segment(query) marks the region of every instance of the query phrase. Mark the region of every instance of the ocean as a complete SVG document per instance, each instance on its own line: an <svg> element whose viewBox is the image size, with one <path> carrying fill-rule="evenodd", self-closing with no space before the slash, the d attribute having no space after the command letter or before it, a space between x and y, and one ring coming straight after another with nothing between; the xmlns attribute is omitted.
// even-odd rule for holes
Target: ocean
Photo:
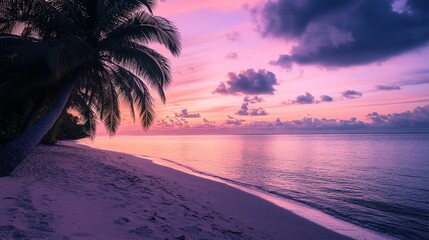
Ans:
<svg viewBox="0 0 429 240"><path fill-rule="evenodd" d="M368 235L365 231L348 235L355 238L372 239L370 232L380 233L379 237L389 239L429 239L429 135L419 134L325 134L323 135L216 135L170 136L132 136L98 137L92 142L85 140L80 141L94 147L130 153L152 159L171 166L180 168L250 190L277 201L291 203L295 212L323 225L346 234L348 230L355 231L353 227L349 228L337 223L342 222L368 230ZM311 209L315 211L300 211L301 207ZM323 213L315 218L314 212Z"/></svg>

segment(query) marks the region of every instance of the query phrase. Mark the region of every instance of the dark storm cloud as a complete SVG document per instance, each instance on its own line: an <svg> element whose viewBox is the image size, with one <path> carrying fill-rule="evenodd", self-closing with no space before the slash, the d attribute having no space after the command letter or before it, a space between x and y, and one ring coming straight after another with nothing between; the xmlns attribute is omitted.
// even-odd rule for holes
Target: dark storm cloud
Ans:
<svg viewBox="0 0 429 240"><path fill-rule="evenodd" d="M189 110L185 109L182 109L180 113L175 113L175 117L188 118L198 118L200 117L200 113L191 113L187 111Z"/></svg>
<svg viewBox="0 0 429 240"><path fill-rule="evenodd" d="M253 13L258 22L259 31L265 36L296 40L296 44L292 49L290 54L281 54L278 59L270 63L288 68L294 63L303 64L313 64L337 67L365 64L378 61L382 61L399 54L426 45L429 41L429 0L409 0L401 7L392 7L394 0L316 0L308 1L296 0L280 0L274 1L270 0L262 5L253 9Z"/></svg>
<svg viewBox="0 0 429 240"><path fill-rule="evenodd" d="M260 70L259 69L257 73L254 69L248 69L237 74L232 72L228 73L228 81L220 83L213 93L217 93L227 95L234 95L239 93L246 94L274 94L274 85L279 85L275 75L272 72L264 70Z"/></svg>
<svg viewBox="0 0 429 240"><path fill-rule="evenodd" d="M342 95L344 98L351 99L358 98L362 96L363 94L360 92L353 90L347 90L343 92L342 91Z"/></svg>
<svg viewBox="0 0 429 240"><path fill-rule="evenodd" d="M376 88L378 90L389 91L396 90L400 90L401 88L399 86L393 85L377 85Z"/></svg>

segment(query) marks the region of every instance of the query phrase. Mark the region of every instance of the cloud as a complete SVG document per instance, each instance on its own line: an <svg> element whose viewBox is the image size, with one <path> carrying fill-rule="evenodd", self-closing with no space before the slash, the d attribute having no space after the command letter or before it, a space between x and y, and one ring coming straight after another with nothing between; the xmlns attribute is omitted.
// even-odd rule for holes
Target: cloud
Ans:
<svg viewBox="0 0 429 240"><path fill-rule="evenodd" d="M167 121L163 119L159 120L158 119L157 126L160 127L165 128L174 127L174 124L169 122L170 121Z"/></svg>
<svg viewBox="0 0 429 240"><path fill-rule="evenodd" d="M188 118L198 118L200 117L200 113L189 113L187 109L182 109L180 113L175 113L175 117Z"/></svg>
<svg viewBox="0 0 429 240"><path fill-rule="evenodd" d="M236 52L232 52L228 53L225 57L225 58L230 59L238 60L239 56L238 58L238 53Z"/></svg>
<svg viewBox="0 0 429 240"><path fill-rule="evenodd" d="M384 115L374 112L367 115L367 118L371 120L371 122L364 122L353 117L345 120L320 118L311 118L307 117L300 120L282 121L278 118L274 121L257 121L241 126L242 128L263 129L266 131L278 132L291 131L307 131L311 132L328 131L349 132L347 131L359 132L429 132L429 105L417 107L413 110L399 113L395 113Z"/></svg>
<svg viewBox="0 0 429 240"><path fill-rule="evenodd" d="M183 109L178 113L174 113L174 117L167 116L163 119L157 121L157 126L161 128L189 128L190 126L188 121L186 120L189 118L197 118L201 117L200 113L189 113L187 109Z"/></svg>
<svg viewBox="0 0 429 240"><path fill-rule="evenodd" d="M400 86L392 85L377 85L376 88L378 90L389 91L396 90L400 90L401 88Z"/></svg>
<svg viewBox="0 0 429 240"><path fill-rule="evenodd" d="M294 101L295 104L310 104L315 103L314 96L311 94L307 92L305 95L301 95L297 96L295 100Z"/></svg>
<svg viewBox="0 0 429 240"><path fill-rule="evenodd" d="M249 115L248 108L248 104L249 104L248 102L244 102L241 106L240 110L237 112L235 113L238 115L245 116Z"/></svg>
<svg viewBox="0 0 429 240"><path fill-rule="evenodd" d="M215 122L216 121L211 121L205 118L203 118L203 122L206 124L214 124Z"/></svg>
<svg viewBox="0 0 429 240"><path fill-rule="evenodd" d="M418 85L429 84L429 77L425 78L414 79L404 80L397 82L397 84L401 86L412 85Z"/></svg>
<svg viewBox="0 0 429 240"><path fill-rule="evenodd" d="M333 98L327 95L322 95L321 97L320 95L321 102L332 102L333 100Z"/></svg>
<svg viewBox="0 0 429 240"><path fill-rule="evenodd" d="M418 69L420 70L415 70L407 72L406 74L410 76L408 79L397 81L393 83L387 84L381 84L376 86L377 91L378 90L387 90L385 91L394 90L400 90L402 86L407 86L422 85L429 84L429 77L427 74L429 70L425 69ZM413 76L411 75L420 75L418 76Z"/></svg>
<svg viewBox="0 0 429 240"><path fill-rule="evenodd" d="M296 130L358 130L367 127L367 124L353 117L347 120L341 120L321 118L322 119L315 118L311 118L307 117L300 120L287 121L283 122L279 120L281 119L277 119L275 123L276 126L280 126L284 128Z"/></svg>
<svg viewBox="0 0 429 240"><path fill-rule="evenodd" d="M237 119L228 115L227 117L229 118L224 122L224 124L229 125L233 125L235 126L242 125L243 121L244 122L246 121L242 119Z"/></svg>
<svg viewBox="0 0 429 240"><path fill-rule="evenodd" d="M360 92L353 90L347 90L343 92L342 91L342 95L344 98L351 99L358 98L362 96L363 94Z"/></svg>
<svg viewBox="0 0 429 240"><path fill-rule="evenodd" d="M243 102L246 102L254 104L255 103L259 103L263 101L263 98L256 95L256 96L251 97L247 96L244 97Z"/></svg>
<svg viewBox="0 0 429 240"><path fill-rule="evenodd" d="M167 120L165 119L158 120L157 125L158 127L163 128L176 128L174 127L183 128L188 128L190 127L188 122L183 118L168 118Z"/></svg>
<svg viewBox="0 0 429 240"><path fill-rule="evenodd" d="M391 6L396 1L384 0L337 0L315 1L289 0L268 0L263 4L253 8L252 12L257 22L259 31L264 36L292 40L296 42L289 54L282 54L272 63L289 69L293 63L304 64L313 64L331 67L340 67L366 64L385 60L397 55L425 45L429 42L429 15L427 11L429 7L429 0L405 0L403 7Z"/></svg>
<svg viewBox="0 0 429 240"><path fill-rule="evenodd" d="M274 61L271 61L269 62L271 65L278 66L288 69L292 68L293 62L294 62L293 58L289 55L280 55L278 59Z"/></svg>
<svg viewBox="0 0 429 240"><path fill-rule="evenodd" d="M275 76L272 72L264 70L260 70L259 69L257 73L254 69L248 69L237 74L232 72L228 73L228 81L220 83L213 93L217 93L227 95L235 95L239 93L246 94L274 94L274 86L279 84Z"/></svg>
<svg viewBox="0 0 429 240"><path fill-rule="evenodd" d="M216 123L215 121L211 121L205 118L203 118L203 123L201 124L196 124L192 126L192 128L201 129L213 129L217 127L215 123Z"/></svg>
<svg viewBox="0 0 429 240"><path fill-rule="evenodd" d="M264 116L269 114L262 108L257 108L255 109L251 109L249 113L250 116Z"/></svg>
<svg viewBox="0 0 429 240"><path fill-rule="evenodd" d="M365 129L369 126L368 124L355 118L351 118L347 120L343 120L320 118L316 118L306 117L300 120L282 121L278 118L274 121L255 121L245 125L241 127L244 128L246 127L254 129L263 129L266 131L268 130L274 132L288 132L292 131L303 132L334 131L357 131Z"/></svg>
<svg viewBox="0 0 429 240"><path fill-rule="evenodd" d="M296 104L316 104L324 102L332 102L333 100L333 98L327 95L324 95L320 96L320 101L314 99L316 98L310 93L306 92L304 95L300 95L298 96L293 100L289 100L283 103L287 105Z"/></svg>
<svg viewBox="0 0 429 240"><path fill-rule="evenodd" d="M227 33L226 35L227 39L234 42L239 41L241 38L241 34L239 32L235 31L234 31L230 33Z"/></svg>
<svg viewBox="0 0 429 240"><path fill-rule="evenodd" d="M262 101L262 98L257 97L259 96L255 96L252 98L250 98L246 96L243 100L244 101L242 104L240 110L235 114L242 116L263 116L268 115L268 111L267 113L263 108L253 108L249 110L249 104L251 104L258 103Z"/></svg>
<svg viewBox="0 0 429 240"><path fill-rule="evenodd" d="M333 133L337 132L364 133L412 132L425 133L429 133L429 104L412 109L414 110L397 113L383 114L375 112L367 114L367 121L365 122L354 117L347 119L335 119L306 117L298 120L283 121L279 118L272 121L252 121L248 123L242 119L238 119L228 115L226 120L220 125L216 125L215 122L203 119L203 124L189 125L184 118L175 118L165 119L158 121L158 127L168 129L169 133L174 129L187 129L194 132L200 130L204 133L208 133L204 130L210 129L211 133L298 133L322 133L324 132Z"/></svg>
<svg viewBox="0 0 429 240"><path fill-rule="evenodd" d="M384 115L374 112L367 115L367 116L371 121L370 123L366 123L353 117L347 120L330 119L322 118L303 118L302 120L282 121L279 118L271 122L266 122L250 123L250 125L256 126L256 125L268 127L270 126L276 128L283 128L291 130L312 130L310 131L319 130L358 130L371 132L372 131L376 132L383 131L393 131L400 130L404 131L429 132L429 104L421 107L416 107L413 111L409 111Z"/></svg>
<svg viewBox="0 0 429 240"><path fill-rule="evenodd" d="M393 129L403 128L414 129L429 129L429 104L424 106L415 108L413 111L408 111L400 113L386 114L388 115L382 115L376 112L371 113L366 116L372 121L372 126L377 127L381 127Z"/></svg>

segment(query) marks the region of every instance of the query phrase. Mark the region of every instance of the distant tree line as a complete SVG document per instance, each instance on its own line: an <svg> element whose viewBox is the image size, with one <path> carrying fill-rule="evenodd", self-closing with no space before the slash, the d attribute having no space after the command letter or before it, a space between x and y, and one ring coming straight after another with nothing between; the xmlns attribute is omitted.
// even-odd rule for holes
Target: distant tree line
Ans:
<svg viewBox="0 0 429 240"><path fill-rule="evenodd" d="M45 136L42 140L41 143L49 145L53 145L59 140L75 140L83 138L89 137L89 125L81 123L80 118L69 113L65 112L58 120L54 125L54 126ZM15 111L10 111L6 112L0 112L0 146L16 138L25 130L27 126L25 118L23 118L23 115Z"/></svg>

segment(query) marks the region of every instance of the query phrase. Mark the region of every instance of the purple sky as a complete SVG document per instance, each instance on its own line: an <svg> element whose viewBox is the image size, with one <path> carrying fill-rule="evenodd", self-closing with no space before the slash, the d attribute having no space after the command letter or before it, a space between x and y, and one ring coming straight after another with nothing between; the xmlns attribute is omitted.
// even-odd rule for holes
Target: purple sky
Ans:
<svg viewBox="0 0 429 240"><path fill-rule="evenodd" d="M370 0L316 0L308 1L292 0L262 1L167 0L159 2L154 14L171 19L180 30L183 42L183 51L180 57L174 58L159 46L153 46L172 60L174 82L167 91L167 102L164 106L158 99L156 107L157 121L148 133L174 134L203 133L274 133L320 131L356 131L361 132L387 130L429 131L429 45L429 4L427 0L406 1ZM122 109L122 121L119 133L134 134L143 133L139 125L132 122L127 109Z"/></svg>

